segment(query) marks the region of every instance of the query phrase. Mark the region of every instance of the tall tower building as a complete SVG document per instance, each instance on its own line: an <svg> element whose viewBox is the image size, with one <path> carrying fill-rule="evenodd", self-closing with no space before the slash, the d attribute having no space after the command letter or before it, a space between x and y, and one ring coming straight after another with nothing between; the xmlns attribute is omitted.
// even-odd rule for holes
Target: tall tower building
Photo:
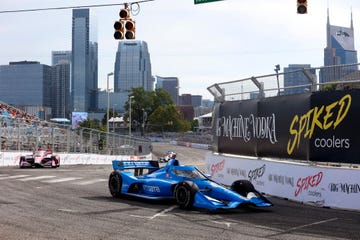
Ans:
<svg viewBox="0 0 360 240"><path fill-rule="evenodd" d="M172 96L174 105L179 105L179 81L177 77L164 77L156 76L156 86L157 90L159 88L163 89L167 92Z"/></svg>
<svg viewBox="0 0 360 240"><path fill-rule="evenodd" d="M64 60L52 66L52 88L50 89L52 97L51 99L52 113L52 118L70 118L70 112L71 114L70 105L70 62Z"/></svg>
<svg viewBox="0 0 360 240"><path fill-rule="evenodd" d="M72 24L72 51L71 86L72 110L78 112L86 112L94 110L97 108L98 70L98 51L97 34L95 20L89 9L73 9Z"/></svg>
<svg viewBox="0 0 360 240"><path fill-rule="evenodd" d="M340 26L330 25L329 8L327 11L327 45L324 51L324 66L328 66L337 65L357 63L357 51L355 50L354 39L354 31L352 13L351 14L350 28ZM326 68L321 71L320 82L324 83L339 79L357 70L357 65L352 67L342 68Z"/></svg>
<svg viewBox="0 0 360 240"><path fill-rule="evenodd" d="M72 56L71 51L52 51L52 67L53 71L52 76L52 83L53 87L50 90L53 96L51 106L52 104L52 118L70 118L71 112L71 101L70 90L71 74L70 69L71 71L71 66Z"/></svg>
<svg viewBox="0 0 360 240"><path fill-rule="evenodd" d="M115 92L120 92L128 94L130 93L132 88L143 87L146 91L150 91L154 90L154 77L152 76L151 69L150 55L148 49L146 41L120 41L118 45L118 50L116 54L114 77L114 88Z"/></svg>

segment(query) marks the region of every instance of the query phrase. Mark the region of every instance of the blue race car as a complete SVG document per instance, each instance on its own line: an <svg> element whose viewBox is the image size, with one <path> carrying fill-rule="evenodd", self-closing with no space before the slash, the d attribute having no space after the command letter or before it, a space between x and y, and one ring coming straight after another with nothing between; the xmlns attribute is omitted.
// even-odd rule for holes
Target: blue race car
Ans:
<svg viewBox="0 0 360 240"><path fill-rule="evenodd" d="M173 158L164 167L160 168L158 161L122 161L116 160L112 161L114 171L110 174L108 184L110 192L113 197L119 197L122 195L128 195L148 199L175 199L180 208L184 209L199 208L212 210L223 209L230 209L245 206L268 207L273 205L271 202L255 189L251 182L244 180L239 180L234 182L229 189L222 185L210 179L194 166L182 166L177 159ZM134 171L125 171L130 169ZM143 174L146 169L147 173Z"/></svg>

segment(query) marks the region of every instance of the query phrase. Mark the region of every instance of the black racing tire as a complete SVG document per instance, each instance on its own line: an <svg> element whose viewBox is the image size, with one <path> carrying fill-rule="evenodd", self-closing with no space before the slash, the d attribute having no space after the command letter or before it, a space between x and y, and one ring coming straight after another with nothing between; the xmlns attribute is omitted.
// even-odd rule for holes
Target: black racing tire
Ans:
<svg viewBox="0 0 360 240"><path fill-rule="evenodd" d="M110 174L108 183L109 189L109 190L111 194L114 198L117 198L121 196L122 180L122 178L119 171L114 171Z"/></svg>
<svg viewBox="0 0 360 240"><path fill-rule="evenodd" d="M231 186L231 190L238 193L239 194L244 197L247 197L247 194L250 192L256 192L255 188L251 182L247 180L238 180L234 182L233 182Z"/></svg>
<svg viewBox="0 0 360 240"><path fill-rule="evenodd" d="M176 185L175 189L174 190L174 197L177 203L181 209L191 209L193 206L194 201L194 197L197 191L199 190L197 185L196 184L192 182L186 181L187 182L182 182Z"/></svg>

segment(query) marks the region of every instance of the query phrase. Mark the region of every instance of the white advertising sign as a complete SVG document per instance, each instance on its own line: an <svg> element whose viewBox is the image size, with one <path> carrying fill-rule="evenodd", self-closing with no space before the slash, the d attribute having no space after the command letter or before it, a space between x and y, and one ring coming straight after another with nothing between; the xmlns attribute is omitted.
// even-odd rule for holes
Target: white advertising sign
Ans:
<svg viewBox="0 0 360 240"><path fill-rule="evenodd" d="M360 210L360 169L354 168L343 168L314 166L306 164L299 164L292 162L285 162L259 159L247 157L228 157L209 153L206 157L206 173L211 175L214 180L224 184L229 185L236 180L242 179L246 179L252 182L256 189L267 194L310 204L329 207Z"/></svg>

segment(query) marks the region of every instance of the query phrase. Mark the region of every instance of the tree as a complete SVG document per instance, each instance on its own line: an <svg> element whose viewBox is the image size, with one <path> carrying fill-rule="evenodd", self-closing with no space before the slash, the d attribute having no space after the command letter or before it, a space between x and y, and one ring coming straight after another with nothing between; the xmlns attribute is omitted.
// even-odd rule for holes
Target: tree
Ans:
<svg viewBox="0 0 360 240"><path fill-rule="evenodd" d="M96 129L103 131L105 129L98 119L93 119L87 118L87 119L79 123L79 126L83 128Z"/></svg>
<svg viewBox="0 0 360 240"><path fill-rule="evenodd" d="M338 84L334 83L330 84L327 84L323 85L322 89L320 90L323 91L332 91L336 90L336 88Z"/></svg>
<svg viewBox="0 0 360 240"><path fill-rule="evenodd" d="M194 133L199 126L199 122L196 118L195 120L191 121L190 125L191 123L191 128L193 132L194 130Z"/></svg>
<svg viewBox="0 0 360 240"><path fill-rule="evenodd" d="M190 123L184 120L182 116L178 111L175 106L171 104L172 105L165 106L167 107L159 106L151 115L149 121L149 129L153 131L178 132L183 131L187 131L191 129L191 127Z"/></svg>
<svg viewBox="0 0 360 240"><path fill-rule="evenodd" d="M121 115L115 110L114 112L112 109L109 109L109 119L113 118L111 117L117 117ZM105 113L101 121L102 125L106 127L107 125L107 113Z"/></svg>
<svg viewBox="0 0 360 240"><path fill-rule="evenodd" d="M157 89L154 91L145 91L143 87L133 88L129 96L133 96L131 103L131 113L132 127L141 126L145 127L149 120L149 118L159 106L165 107L173 104L171 95L162 89ZM126 111L124 115L125 120L129 121L129 111L130 103L131 102L127 101L124 107Z"/></svg>

